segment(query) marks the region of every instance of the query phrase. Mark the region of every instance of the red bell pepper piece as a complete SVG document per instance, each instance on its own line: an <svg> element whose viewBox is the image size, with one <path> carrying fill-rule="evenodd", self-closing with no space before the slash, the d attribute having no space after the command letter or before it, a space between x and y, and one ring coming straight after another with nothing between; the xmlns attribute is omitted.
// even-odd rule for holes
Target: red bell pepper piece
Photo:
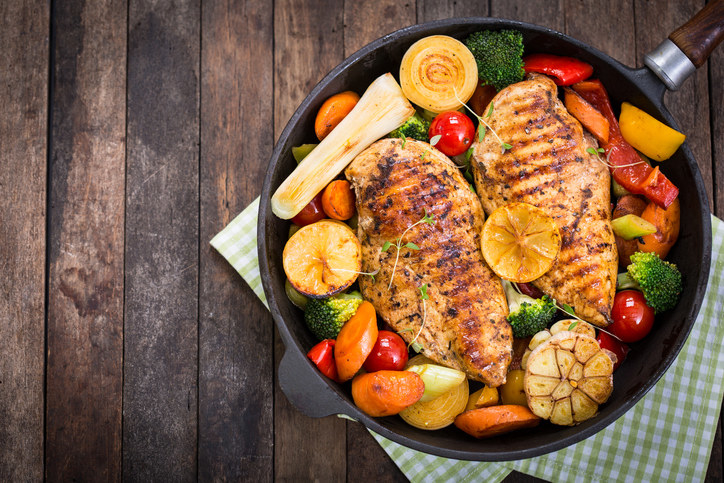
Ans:
<svg viewBox="0 0 724 483"><path fill-rule="evenodd" d="M574 90L606 117L610 125L608 142L602 144L608 161L612 166L610 171L616 182L632 193L644 195L651 201L664 208L668 207L678 195L679 190L657 167L653 168L643 161L634 148L626 142L621 133L618 122L614 114L608 94L600 80L596 79L581 82L571 86Z"/></svg>
<svg viewBox="0 0 724 483"><path fill-rule="evenodd" d="M334 357L333 351L336 341L333 339L325 339L317 344L307 353L307 357L312 361L325 376L335 381L339 382L337 369Z"/></svg>
<svg viewBox="0 0 724 483"><path fill-rule="evenodd" d="M526 73L534 72L548 75L554 78L554 82L560 86L567 86L584 80L591 76L593 72L593 67L589 64L574 58L539 53L526 56L523 60L524 64L524 69Z"/></svg>

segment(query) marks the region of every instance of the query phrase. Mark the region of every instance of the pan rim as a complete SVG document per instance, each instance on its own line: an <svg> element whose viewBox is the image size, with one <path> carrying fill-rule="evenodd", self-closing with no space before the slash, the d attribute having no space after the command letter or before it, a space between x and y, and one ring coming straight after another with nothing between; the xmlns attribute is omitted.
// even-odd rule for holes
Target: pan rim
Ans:
<svg viewBox="0 0 724 483"><path fill-rule="evenodd" d="M294 351L304 354L303 349L283 318L271 284L272 277L266 253L267 240L266 221L271 214L270 203L272 178L283 153L285 144L311 102L338 76L371 53L391 42L397 42L435 29L474 26L485 28L517 28L554 37L564 42L589 52L632 82L638 81L644 76L654 77L647 68L633 69L591 46L550 28L514 20L486 17L467 17L439 20L408 26L385 35L363 47L345 59L320 80L299 105L285 127L275 145L263 183L257 230L257 246L262 283L273 318L285 345L285 352ZM687 326L671 353L666 356L652 378L613 411L589 425L573 433L540 446L523 449L493 451L463 451L433 445L401 435L382 424L378 419L369 417L347 402L344 413L363 424L376 433L401 445L430 454L456 459L478 461L507 461L538 456L562 449L592 436L607 427L629 410L657 383L673 362L688 338L705 293L711 261L711 222L708 201L702 177L692 153L687 144L683 144L684 157L692 173L700 207L703 236L701 248L703 255L700 272L691 306L687 314ZM677 127L676 121L663 104L663 96L666 90L662 83L653 97L646 95L660 110L668 122ZM327 384L316 370L309 375ZM339 396L343 394L339 387L331 387Z"/></svg>

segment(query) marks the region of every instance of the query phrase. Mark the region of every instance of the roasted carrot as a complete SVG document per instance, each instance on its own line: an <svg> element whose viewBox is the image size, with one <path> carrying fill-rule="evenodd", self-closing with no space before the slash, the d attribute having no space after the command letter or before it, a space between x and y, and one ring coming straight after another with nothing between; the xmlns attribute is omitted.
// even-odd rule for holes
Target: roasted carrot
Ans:
<svg viewBox="0 0 724 483"><path fill-rule="evenodd" d="M376 315L373 305L365 300L359 307L354 315L344 324L337 337L334 352L338 373L339 380L343 382L349 380L357 373L372 350L376 341L378 334Z"/></svg>
<svg viewBox="0 0 724 483"><path fill-rule="evenodd" d="M454 422L455 426L474 437L479 438L483 438L490 437L509 432L517 429L533 427L538 425L541 419L530 411L527 407L518 405L498 405L469 410L464 412L457 416Z"/></svg>
<svg viewBox="0 0 724 483"><path fill-rule="evenodd" d="M570 88L564 88L564 103L569 112L600 142L607 144L609 137L610 124L606 117L578 94Z"/></svg>
<svg viewBox="0 0 724 483"><path fill-rule="evenodd" d="M627 215L632 214L640 217L647 205L647 201L644 197L637 195L626 195L619 198L611 218L615 219ZM638 250L637 239L630 240L626 240L619 236L615 235L615 239L619 257L619 265L624 268L631 264L630 256Z"/></svg>
<svg viewBox="0 0 724 483"><path fill-rule="evenodd" d="M354 402L362 411L371 416L378 417L394 415L415 403L423 396L425 385L422 379L418 374L408 371L401 371L384 370L376 372L360 374L352 380L352 394Z"/></svg>
<svg viewBox="0 0 724 483"><path fill-rule="evenodd" d="M361 97L352 91L345 91L332 96L323 103L318 112L315 121L315 134L320 141L326 137L347 115L355 106Z"/></svg>
<svg viewBox="0 0 724 483"><path fill-rule="evenodd" d="M657 228L657 232L650 235L643 236L637 243L638 250L644 252L656 252L662 260L665 258L678 238L680 225L680 205L677 197L667 208L663 208L653 203L649 203L641 214L641 218L653 224Z"/></svg>
<svg viewBox="0 0 724 483"><path fill-rule="evenodd" d="M350 183L345 180L335 180L328 184L323 192L322 199L323 210L330 218L338 220L348 220L355 214L355 195Z"/></svg>

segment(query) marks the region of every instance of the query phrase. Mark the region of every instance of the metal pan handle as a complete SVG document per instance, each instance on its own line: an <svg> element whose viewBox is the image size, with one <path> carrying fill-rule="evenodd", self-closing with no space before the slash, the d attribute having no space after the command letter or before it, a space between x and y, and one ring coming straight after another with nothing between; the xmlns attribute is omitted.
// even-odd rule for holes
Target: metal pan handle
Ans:
<svg viewBox="0 0 724 483"><path fill-rule="evenodd" d="M712 0L690 20L676 30L653 51L645 55L644 62L664 83L669 90L677 90L690 75L705 62L711 53L724 38L724 0Z"/></svg>
<svg viewBox="0 0 724 483"><path fill-rule="evenodd" d="M316 418L336 414L343 414L349 412L349 406L341 396L331 388L321 375L313 373L305 366L309 363L301 352L287 349L279 365L278 374L280 387L287 398L298 410L310 417Z"/></svg>

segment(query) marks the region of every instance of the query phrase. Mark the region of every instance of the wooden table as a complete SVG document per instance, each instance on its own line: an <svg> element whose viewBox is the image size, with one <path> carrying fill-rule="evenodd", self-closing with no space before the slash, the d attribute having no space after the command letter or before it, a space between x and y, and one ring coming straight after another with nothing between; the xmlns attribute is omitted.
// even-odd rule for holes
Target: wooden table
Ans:
<svg viewBox="0 0 724 483"><path fill-rule="evenodd" d="M0 481L120 481L242 480L401 481L405 478L362 426L335 418L309 419L292 408L276 384L275 367L284 351L268 312L230 266L208 244L212 237L257 196L274 142L298 104L322 76L351 53L377 37L409 24L457 16L499 16L542 24L580 38L629 65L642 65L642 56L703 6L704 0L495 0L245 1L66 1L0 1L0 250ZM715 214L724 214L724 51L721 47L679 92L667 95L667 104L682 127L701 168ZM722 439L719 427L707 476L710 481L722 480ZM528 479L515 473L510 480Z"/></svg>

